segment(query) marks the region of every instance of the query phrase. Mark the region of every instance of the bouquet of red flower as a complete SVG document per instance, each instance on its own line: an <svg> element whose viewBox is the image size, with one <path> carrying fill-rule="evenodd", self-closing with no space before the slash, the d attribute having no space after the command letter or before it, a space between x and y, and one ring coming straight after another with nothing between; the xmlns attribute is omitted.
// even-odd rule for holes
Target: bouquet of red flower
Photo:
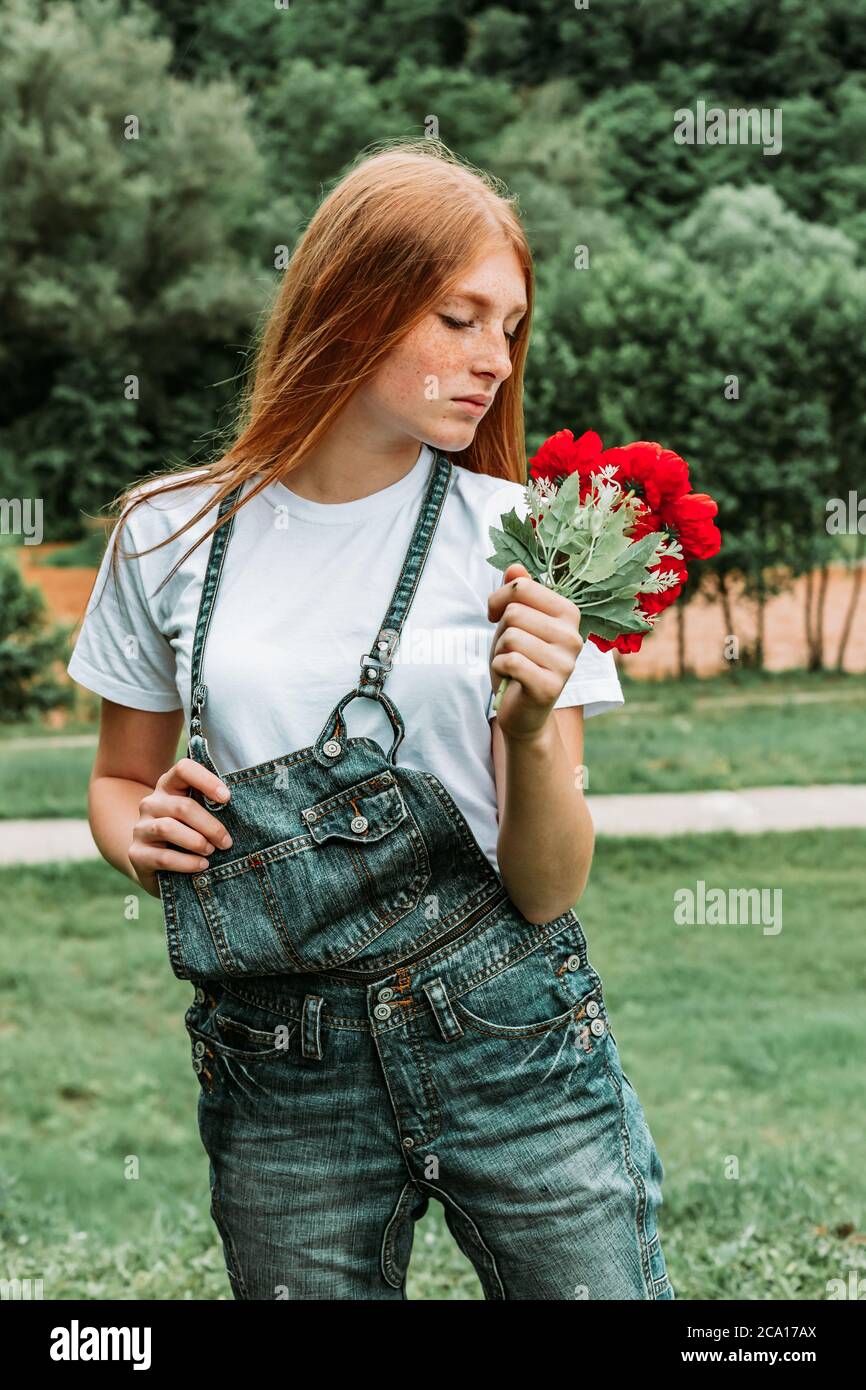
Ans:
<svg viewBox="0 0 866 1390"><path fill-rule="evenodd" d="M641 441L604 450L599 435L590 429L577 440L564 428L548 438L530 461L530 476L524 491L530 514L521 519L513 509L501 517L502 528L489 528L495 551L488 561L503 571L514 562L522 563L533 578L571 599L581 610L580 633L605 651L615 648L624 653L637 651L661 612L677 599L688 577L685 560L709 558L720 550L721 536L713 520L718 506L709 495L691 492L687 463L677 454L655 442ZM503 678L493 704L497 710L509 678Z"/></svg>

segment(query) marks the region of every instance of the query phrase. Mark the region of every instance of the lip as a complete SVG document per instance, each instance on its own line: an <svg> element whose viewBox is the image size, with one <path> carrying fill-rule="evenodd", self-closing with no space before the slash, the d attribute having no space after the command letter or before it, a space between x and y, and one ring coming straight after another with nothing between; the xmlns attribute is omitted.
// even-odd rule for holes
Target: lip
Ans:
<svg viewBox="0 0 866 1390"><path fill-rule="evenodd" d="M467 411L478 418L485 413L492 401L492 398L481 398L478 400L469 397L467 398L453 398L453 403L463 407Z"/></svg>

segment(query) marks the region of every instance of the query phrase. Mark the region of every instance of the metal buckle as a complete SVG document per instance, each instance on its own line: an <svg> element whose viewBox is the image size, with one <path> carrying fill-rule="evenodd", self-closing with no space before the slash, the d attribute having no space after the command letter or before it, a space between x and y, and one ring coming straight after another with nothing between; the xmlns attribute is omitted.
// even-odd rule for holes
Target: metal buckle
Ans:
<svg viewBox="0 0 866 1390"><path fill-rule="evenodd" d="M367 653L359 660L363 676L359 682L359 689L365 686L379 688L383 685L385 678L392 668L392 656L398 635L395 630L383 629L377 638L376 645L378 654Z"/></svg>
<svg viewBox="0 0 866 1390"><path fill-rule="evenodd" d="M200 735L202 731L201 712L204 706L207 692L206 684L198 683L193 692L190 725L190 735Z"/></svg>

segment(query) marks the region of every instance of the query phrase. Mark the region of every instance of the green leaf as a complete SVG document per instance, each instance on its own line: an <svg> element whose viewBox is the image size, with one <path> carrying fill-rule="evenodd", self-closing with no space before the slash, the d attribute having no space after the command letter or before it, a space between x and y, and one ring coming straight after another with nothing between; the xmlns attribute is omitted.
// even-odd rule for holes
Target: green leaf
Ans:
<svg viewBox="0 0 866 1390"><path fill-rule="evenodd" d="M614 641L617 636L627 633L645 632L651 630L652 625L645 619L636 613L632 613L628 621L624 624L621 620L609 621L605 616L594 613L584 615L583 609L579 629L581 636L586 640L592 632L606 640Z"/></svg>
<svg viewBox="0 0 866 1390"><path fill-rule="evenodd" d="M580 477L578 473L569 474L559 487L554 498L545 504L544 512L538 524L538 531L542 544L548 548L565 548L560 545L560 536L565 536L572 530L572 517L579 506L580 498Z"/></svg>
<svg viewBox="0 0 866 1390"><path fill-rule="evenodd" d="M510 564L517 562L524 565L532 577L537 579L543 570L537 551L536 536L529 517L521 519L514 509L500 517L504 529L491 526L488 531L495 548L494 554L487 557L490 564L504 572Z"/></svg>

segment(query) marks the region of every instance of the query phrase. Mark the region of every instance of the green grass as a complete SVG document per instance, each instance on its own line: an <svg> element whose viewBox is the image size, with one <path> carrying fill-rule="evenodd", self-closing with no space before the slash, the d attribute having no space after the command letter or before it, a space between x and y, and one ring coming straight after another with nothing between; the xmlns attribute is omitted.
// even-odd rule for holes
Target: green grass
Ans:
<svg viewBox="0 0 866 1390"><path fill-rule="evenodd" d="M866 676L828 673L741 673L735 678L654 682L628 680L627 672L620 675L626 702L619 710L587 721L585 743L588 794L701 790L731 790L751 786L866 782L866 744L862 736L866 703Z"/></svg>
<svg viewBox="0 0 866 1390"><path fill-rule="evenodd" d="M863 1230L862 1099L863 1014L862 879L866 831L777 835L684 837L669 841L609 840L597 846L589 887L578 909L605 992L624 1067L638 1090L666 1168L661 1236L679 1299L825 1299L827 1280L866 1272L866 1250L846 1234ZM172 976L165 953L159 903L142 894L140 920L126 920L133 886L103 863L2 870L0 880L8 926L1 949L0 1240L4 1277L43 1278L46 1299L230 1299L218 1237L208 1214L208 1172L196 1125L197 1080L191 1070L183 1016L191 990ZM702 877L710 885L783 889L783 926L777 936L764 935L759 925L678 927L673 920L673 893ZM433 1201L417 1231L409 1278L412 1299L481 1299L477 1277L448 1234L440 1206ZM139 1163L138 1179L123 1175L132 1155ZM725 1176L735 1158L740 1176Z"/></svg>
<svg viewBox="0 0 866 1390"><path fill-rule="evenodd" d="M586 723L586 753L589 794L726 789L760 785L807 785L813 783L861 783L866 781L866 744L862 736L866 698L866 676L800 672L765 674L744 672L708 680L641 682L628 679L627 666L621 676L625 697L624 707ZM34 723L0 727L0 818L85 817L88 779L96 747L70 748L52 745L52 731ZM94 732L94 725L78 722L63 733ZM16 738L45 742L43 747L15 748ZM185 739L180 737L178 757L185 753Z"/></svg>

